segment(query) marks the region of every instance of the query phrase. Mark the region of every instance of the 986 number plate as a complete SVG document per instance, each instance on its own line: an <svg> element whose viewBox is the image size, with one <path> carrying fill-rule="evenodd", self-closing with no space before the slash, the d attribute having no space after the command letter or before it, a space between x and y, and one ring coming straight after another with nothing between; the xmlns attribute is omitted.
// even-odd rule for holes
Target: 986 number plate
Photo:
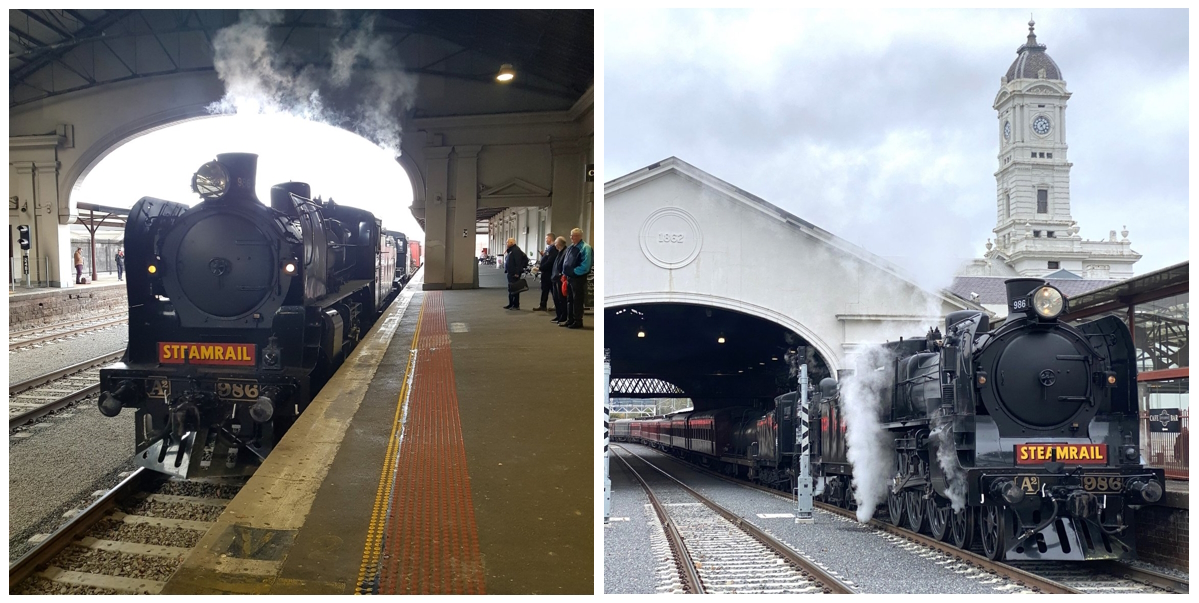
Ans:
<svg viewBox="0 0 1199 603"><path fill-rule="evenodd" d="M1122 491L1123 487L1123 479L1119 476L1087 475L1082 478L1083 487L1087 492L1106 493L1117 493Z"/></svg>
<svg viewBox="0 0 1199 603"><path fill-rule="evenodd" d="M250 380L219 380L216 387L218 398L229 401L237 401L254 400L258 398L260 388L258 382Z"/></svg>

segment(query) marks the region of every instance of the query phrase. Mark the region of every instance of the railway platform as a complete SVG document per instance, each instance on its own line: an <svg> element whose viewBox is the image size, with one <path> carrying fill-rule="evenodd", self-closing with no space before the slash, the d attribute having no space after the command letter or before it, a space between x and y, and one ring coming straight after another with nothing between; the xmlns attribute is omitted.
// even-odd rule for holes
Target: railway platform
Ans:
<svg viewBox="0 0 1199 603"><path fill-rule="evenodd" d="M225 511L165 587L163 593L386 594L486 593L491 594L591 594L593 590L592 332L557 328L545 312L501 310L507 296L502 274L483 273L480 289L423 292L417 282L405 290Z"/></svg>
<svg viewBox="0 0 1199 603"><path fill-rule="evenodd" d="M99 279L93 283L62 288L24 287L23 282L14 287L9 286L9 329L11 333L51 324L66 322L72 317L81 317L108 313L123 312L127 310L125 282L117 280L115 274L101 274Z"/></svg>

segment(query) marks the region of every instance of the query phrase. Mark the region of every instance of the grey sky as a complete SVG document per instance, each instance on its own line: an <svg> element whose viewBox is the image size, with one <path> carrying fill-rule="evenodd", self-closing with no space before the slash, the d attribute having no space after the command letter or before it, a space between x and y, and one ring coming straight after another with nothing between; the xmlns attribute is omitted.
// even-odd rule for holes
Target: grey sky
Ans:
<svg viewBox="0 0 1199 603"><path fill-rule="evenodd" d="M1027 10L833 11L604 11L604 178L610 180L673 155L914 271L924 284L947 285L957 258L980 257L995 225L999 135L993 103L1003 76L1029 32ZM1071 96L1065 123L1071 163L1071 207L1084 239L1102 239L1127 224L1133 248L1145 256L1134 267L1139 274L1188 259L1189 78L1187 10L1036 10L1036 36L1061 69Z"/></svg>

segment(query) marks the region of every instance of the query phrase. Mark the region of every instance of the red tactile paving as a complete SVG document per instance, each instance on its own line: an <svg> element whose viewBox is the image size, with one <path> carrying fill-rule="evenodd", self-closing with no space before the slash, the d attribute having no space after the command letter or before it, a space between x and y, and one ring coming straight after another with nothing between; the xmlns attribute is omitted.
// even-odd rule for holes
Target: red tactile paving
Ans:
<svg viewBox="0 0 1199 603"><path fill-rule="evenodd" d="M410 387L408 412L394 478L392 501L387 519L379 589L379 594L484 594L484 576L460 420L449 338L441 292L428 292L416 347L415 371Z"/></svg>

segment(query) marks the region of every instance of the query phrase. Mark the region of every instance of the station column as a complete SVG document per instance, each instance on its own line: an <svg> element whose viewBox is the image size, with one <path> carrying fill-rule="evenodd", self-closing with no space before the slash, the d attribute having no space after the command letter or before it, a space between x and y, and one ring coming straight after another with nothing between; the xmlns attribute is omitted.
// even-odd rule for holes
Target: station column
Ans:
<svg viewBox="0 0 1199 603"><path fill-rule="evenodd" d="M451 284L452 266L447 257L449 246L446 239L448 224L448 156L453 147L425 147L424 154L426 162L425 227L424 290L437 290L446 289Z"/></svg>
<svg viewBox="0 0 1199 603"><path fill-rule="evenodd" d="M586 175L584 147L578 140L554 140L551 145L553 158L551 210L550 214L551 224L550 231L565 236L568 240L571 229L583 226L582 212L583 206L583 187Z"/></svg>
<svg viewBox="0 0 1199 603"><path fill-rule="evenodd" d="M448 288L465 289L478 287L474 279L476 259L475 258L476 220L478 201L478 156L482 145L464 146L454 146L456 174L455 179L455 207L453 225L448 236L453 238L452 251L452 285Z"/></svg>

